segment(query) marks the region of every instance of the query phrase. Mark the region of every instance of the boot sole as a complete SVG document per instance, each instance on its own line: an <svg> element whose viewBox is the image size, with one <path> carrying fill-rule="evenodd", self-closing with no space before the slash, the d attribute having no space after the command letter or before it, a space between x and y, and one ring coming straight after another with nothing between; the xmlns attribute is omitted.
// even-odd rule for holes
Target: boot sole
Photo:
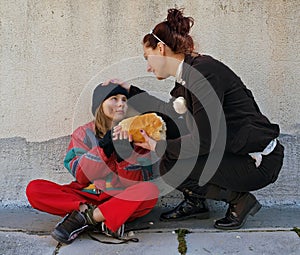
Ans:
<svg viewBox="0 0 300 255"><path fill-rule="evenodd" d="M71 244L73 240L67 240L58 236L56 233L52 232L51 234L52 238L59 242L59 243L70 244Z"/></svg>
<svg viewBox="0 0 300 255"><path fill-rule="evenodd" d="M256 202L249 212L245 217L243 221L240 225L232 227L226 227L222 226L214 225L215 228L225 230L234 230L239 229L244 226L245 223L249 215L253 216L261 209L262 205L257 201Z"/></svg>
<svg viewBox="0 0 300 255"><path fill-rule="evenodd" d="M53 238L57 241L61 243L67 244L71 244L81 233L85 231L88 227L86 227L88 226L84 227L79 230L72 235L73 236L68 239L65 239L65 238L61 236L60 232L55 229L51 234L52 238Z"/></svg>
<svg viewBox="0 0 300 255"><path fill-rule="evenodd" d="M261 209L262 206L257 200L254 206L250 211L249 213L252 217L253 216Z"/></svg>
<svg viewBox="0 0 300 255"><path fill-rule="evenodd" d="M160 218L161 221L166 221L164 222L173 221L180 221L189 219L194 218L202 220L207 219L211 218L210 217L210 213L209 212L205 212L207 213L195 214L191 215L178 218L169 218L171 219Z"/></svg>

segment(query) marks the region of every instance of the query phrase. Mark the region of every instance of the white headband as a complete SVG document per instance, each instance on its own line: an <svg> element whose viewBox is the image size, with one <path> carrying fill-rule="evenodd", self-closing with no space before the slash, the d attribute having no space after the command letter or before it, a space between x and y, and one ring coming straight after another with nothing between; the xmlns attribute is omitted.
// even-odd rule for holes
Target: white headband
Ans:
<svg viewBox="0 0 300 255"><path fill-rule="evenodd" d="M157 36L153 33L153 30L151 30L149 34L154 36L156 39L162 43L167 46L168 45Z"/></svg>

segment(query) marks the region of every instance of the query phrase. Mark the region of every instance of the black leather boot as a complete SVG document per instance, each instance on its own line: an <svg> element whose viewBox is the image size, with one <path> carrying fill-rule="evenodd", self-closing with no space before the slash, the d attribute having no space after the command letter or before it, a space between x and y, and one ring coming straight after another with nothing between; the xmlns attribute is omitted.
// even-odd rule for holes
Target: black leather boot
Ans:
<svg viewBox="0 0 300 255"><path fill-rule="evenodd" d="M161 214L160 219L161 221L184 220L190 218L204 219L208 219L209 217L209 209L207 203L205 199L198 196L192 192L186 189L184 192L184 200L180 203L173 209L167 212Z"/></svg>
<svg viewBox="0 0 300 255"><path fill-rule="evenodd" d="M261 204L256 200L255 196L249 193L240 193L240 195L234 200L229 203L229 207L224 218L221 219L216 221L214 225L215 228L226 230L232 230L241 228L245 223L249 215L253 216L260 210L261 206Z"/></svg>

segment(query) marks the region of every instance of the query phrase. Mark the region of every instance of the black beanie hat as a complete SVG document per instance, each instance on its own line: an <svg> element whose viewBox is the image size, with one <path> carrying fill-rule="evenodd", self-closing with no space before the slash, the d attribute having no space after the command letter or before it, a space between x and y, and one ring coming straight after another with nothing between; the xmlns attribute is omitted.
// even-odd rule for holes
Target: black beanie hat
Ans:
<svg viewBox="0 0 300 255"><path fill-rule="evenodd" d="M115 95L120 94L125 95L127 99L129 95L128 94L127 90L120 86L120 85L112 83L107 84L109 85L103 86L100 83L94 90L92 100L92 112L94 116L97 109L102 103L104 101L108 98Z"/></svg>

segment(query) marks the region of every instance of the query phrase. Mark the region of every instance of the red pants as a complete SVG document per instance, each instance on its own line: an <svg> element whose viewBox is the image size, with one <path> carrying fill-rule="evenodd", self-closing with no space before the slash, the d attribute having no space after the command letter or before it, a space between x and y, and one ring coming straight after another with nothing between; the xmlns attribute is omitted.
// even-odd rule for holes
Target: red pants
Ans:
<svg viewBox="0 0 300 255"><path fill-rule="evenodd" d="M84 187L75 182L65 185L61 185L45 180L33 180L27 185L26 193L28 200L32 207L41 211L56 215L63 216L75 210L79 210L79 206L86 203L90 204L97 205L105 219L105 223L110 230L115 231L124 223L145 215L151 211L157 202L159 192L157 187L153 183L147 182L141 182L135 185L129 187L124 190L113 190L97 195L88 193L80 190Z"/></svg>

